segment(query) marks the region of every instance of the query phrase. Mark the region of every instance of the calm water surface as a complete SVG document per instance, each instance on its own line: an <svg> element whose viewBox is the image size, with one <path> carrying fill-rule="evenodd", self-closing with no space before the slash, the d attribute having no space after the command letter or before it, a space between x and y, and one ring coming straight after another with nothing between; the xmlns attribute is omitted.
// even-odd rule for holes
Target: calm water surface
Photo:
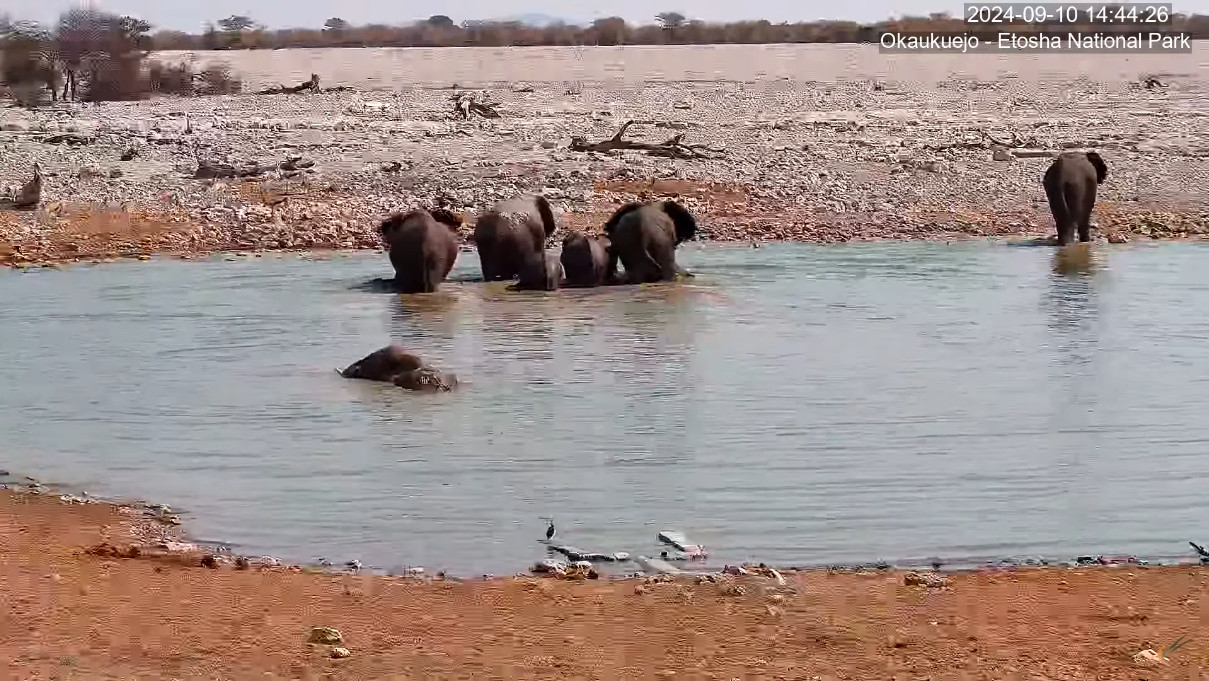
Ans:
<svg viewBox="0 0 1209 681"><path fill-rule="evenodd" d="M357 290L357 284L390 272L385 256L365 254L316 263L287 259L138 263L0 275L0 386L0 465L45 479L82 484L89 492L140 496L186 509L195 534L253 552L298 560L358 558L374 566L420 565L466 573L515 571L541 556L542 516L554 515L563 539L588 549L651 553L657 529L680 528L719 559L801 563L1127 551L1152 555L1180 555L1189 539L1209 540L1209 378L1200 371L1209 361L1209 248L1192 244L1098 247L1094 274L1055 274L1054 249L967 243L685 248L680 259L699 274L694 286L525 294L504 292L501 284L454 282L435 295L405 298ZM393 340L409 345L464 379L461 391L419 396L387 386L343 380L332 371ZM453 277L475 278L478 257L463 252Z"/></svg>

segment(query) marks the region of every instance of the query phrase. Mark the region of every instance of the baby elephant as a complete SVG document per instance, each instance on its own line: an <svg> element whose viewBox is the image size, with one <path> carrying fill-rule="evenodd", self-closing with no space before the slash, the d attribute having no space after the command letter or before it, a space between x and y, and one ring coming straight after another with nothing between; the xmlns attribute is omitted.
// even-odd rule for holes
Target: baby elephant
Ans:
<svg viewBox="0 0 1209 681"><path fill-rule="evenodd" d="M1104 182L1108 173L1107 165L1099 154L1094 152L1065 152L1056 157L1044 174L1043 184L1055 223L1059 247L1071 242L1077 227L1080 242L1090 242L1090 216L1096 200L1098 186Z"/></svg>
<svg viewBox="0 0 1209 681"><path fill-rule="evenodd" d="M554 291L558 289L563 280L563 268L558 257L547 251L543 250L537 254L531 254L527 257L516 282L506 288L511 291L539 290L544 291Z"/></svg>
<svg viewBox="0 0 1209 681"><path fill-rule="evenodd" d="M398 387L410 390L430 392L448 392L458 385L458 380L455 374L443 372L436 368L426 364L417 356L406 351L402 346L393 344L376 351L339 372L342 377L394 383Z"/></svg>
<svg viewBox="0 0 1209 681"><path fill-rule="evenodd" d="M560 259L565 275L565 286L573 288L584 288L600 286L610 283L608 276L609 242L606 237L591 237L579 232L573 232L564 237Z"/></svg>

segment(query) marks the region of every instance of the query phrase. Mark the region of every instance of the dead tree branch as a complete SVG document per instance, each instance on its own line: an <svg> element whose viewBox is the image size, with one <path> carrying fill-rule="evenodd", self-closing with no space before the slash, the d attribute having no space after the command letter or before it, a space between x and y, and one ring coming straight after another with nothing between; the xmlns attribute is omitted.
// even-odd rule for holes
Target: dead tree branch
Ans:
<svg viewBox="0 0 1209 681"><path fill-rule="evenodd" d="M500 104L496 102L480 102L474 93L457 93L449 98L454 102L454 114L464 119L469 119L473 113L485 118L500 118L500 113L496 110Z"/></svg>
<svg viewBox="0 0 1209 681"><path fill-rule="evenodd" d="M634 150L641 151L658 156L686 159L709 158L706 154L701 151L704 147L700 145L688 145L683 142L684 134L679 134L659 144L625 140L623 137L628 128L636 122L630 119L623 124L612 138L599 142L589 143L585 137L579 136L572 137L569 149L573 151L586 152L606 152L614 150Z"/></svg>
<svg viewBox="0 0 1209 681"><path fill-rule="evenodd" d="M292 87L288 87L280 85L275 88L270 88L258 91L256 94L261 95L284 94L295 94L307 91L316 93L320 93L320 81L317 74L312 73L310 79Z"/></svg>

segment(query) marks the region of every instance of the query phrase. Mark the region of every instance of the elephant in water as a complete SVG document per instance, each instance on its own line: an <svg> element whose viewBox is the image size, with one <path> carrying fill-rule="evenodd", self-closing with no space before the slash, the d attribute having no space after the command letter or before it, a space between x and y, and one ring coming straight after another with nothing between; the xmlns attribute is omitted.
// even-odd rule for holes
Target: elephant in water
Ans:
<svg viewBox="0 0 1209 681"><path fill-rule="evenodd" d="M1043 184L1056 226L1059 246L1068 245L1073 239L1074 233L1077 227L1080 242L1090 242L1090 218L1096 199L1098 185L1102 184L1108 175L1107 165L1100 155L1094 152L1065 152L1056 157L1044 174Z"/></svg>
<svg viewBox="0 0 1209 681"><path fill-rule="evenodd" d="M623 206L605 223L604 230L610 242L606 279L616 278L616 267L619 259L625 270L625 282L632 284L675 280L676 276L692 276L676 264L674 254L676 247L696 234L697 226L694 217L682 206L674 201L665 200L657 202L630 203Z"/></svg>
<svg viewBox="0 0 1209 681"><path fill-rule="evenodd" d="M518 277L531 255L544 250L546 240L556 232L557 224L549 203L545 197L539 194L522 196L498 203L477 219L474 231L474 237L485 281L502 281Z"/></svg>
<svg viewBox="0 0 1209 681"><path fill-rule="evenodd" d="M430 293L435 291L454 266L458 252L460 220L452 213L443 209L430 211L415 209L405 214L395 213L381 223L379 230L388 248L390 260L395 271L395 286L400 293Z"/></svg>
<svg viewBox="0 0 1209 681"><path fill-rule="evenodd" d="M423 362L419 357L406 351L402 346L392 344L374 352L338 372L345 378L360 379L393 383L399 387L411 390L430 392L448 392L458 385L458 380L455 374L443 372Z"/></svg>
<svg viewBox="0 0 1209 681"><path fill-rule="evenodd" d="M540 252L529 256L521 270L517 282L509 286L507 290L516 291L530 290L553 291L558 289L563 279L563 267L558 257L544 249Z"/></svg>
<svg viewBox="0 0 1209 681"><path fill-rule="evenodd" d="M610 241L603 237L591 237L579 232L574 232L567 235L563 240L560 258L565 277L565 286L575 288L595 287L615 282L609 280L608 273Z"/></svg>

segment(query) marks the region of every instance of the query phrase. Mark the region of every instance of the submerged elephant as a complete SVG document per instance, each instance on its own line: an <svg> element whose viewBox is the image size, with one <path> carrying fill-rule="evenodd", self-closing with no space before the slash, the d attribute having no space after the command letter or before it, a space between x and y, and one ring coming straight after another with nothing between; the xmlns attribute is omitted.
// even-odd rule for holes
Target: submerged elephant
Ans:
<svg viewBox="0 0 1209 681"><path fill-rule="evenodd" d="M609 280L608 274L610 241L603 237L591 237L579 232L574 232L567 235L563 240L560 260L565 276L564 286L575 288L583 288L601 286L613 282Z"/></svg>
<svg viewBox="0 0 1209 681"><path fill-rule="evenodd" d="M604 230L610 241L609 256L605 277L611 279L616 277L616 267L619 260L625 270L625 281L632 284L662 281L674 281L677 275L692 276L675 263L675 247L696 235L697 226L695 219L684 207L673 201L665 200L656 202L642 203L635 202L624 205L605 223Z"/></svg>
<svg viewBox="0 0 1209 681"><path fill-rule="evenodd" d="M563 267L558 256L543 249L539 254L530 254L523 266L516 282L508 287L508 290L517 291L531 290L554 291L558 289L563 279Z"/></svg>
<svg viewBox="0 0 1209 681"><path fill-rule="evenodd" d="M531 255L544 250L546 240L556 232L557 224L549 203L545 197L539 194L522 196L498 203L477 219L474 231L474 237L485 281L502 281L517 277Z"/></svg>
<svg viewBox="0 0 1209 681"><path fill-rule="evenodd" d="M408 352L401 346L392 344L373 352L362 359L339 371L344 378L360 379L393 383L399 387L411 390L431 392L448 392L458 385L458 380L455 374L444 372L423 362L418 356Z"/></svg>
<svg viewBox="0 0 1209 681"><path fill-rule="evenodd" d="M1077 227L1080 242L1090 242L1090 216L1096 200L1097 188L1106 179L1108 172L1107 164L1098 153L1094 152L1065 152L1056 157L1044 174L1043 184L1057 231L1058 245L1062 246L1071 242Z"/></svg>
<svg viewBox="0 0 1209 681"><path fill-rule="evenodd" d="M387 246L391 263L395 271L395 286L400 293L430 293L435 291L451 270L457 258L459 239L458 232L461 222L453 213L443 209L430 211L416 209L404 214L400 213L393 214L381 223L379 230Z"/></svg>

